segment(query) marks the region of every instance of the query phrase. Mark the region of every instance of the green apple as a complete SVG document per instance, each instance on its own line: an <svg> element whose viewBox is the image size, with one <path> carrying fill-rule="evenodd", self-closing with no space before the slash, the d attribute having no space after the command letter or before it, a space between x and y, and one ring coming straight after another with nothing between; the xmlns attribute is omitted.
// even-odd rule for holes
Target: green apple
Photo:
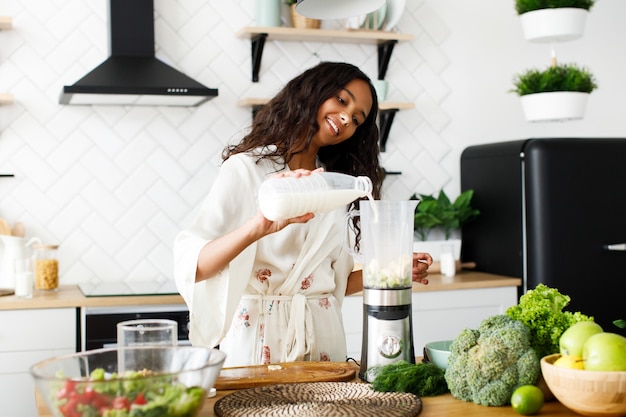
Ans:
<svg viewBox="0 0 626 417"><path fill-rule="evenodd" d="M604 371L626 371L626 337L615 333L604 332L592 335L588 338L583 347L583 357L585 370Z"/></svg>
<svg viewBox="0 0 626 417"><path fill-rule="evenodd" d="M582 321L574 324L564 331L559 340L560 353L564 356L575 356L582 357L583 346L589 337L595 334L603 332L602 326L592 321Z"/></svg>

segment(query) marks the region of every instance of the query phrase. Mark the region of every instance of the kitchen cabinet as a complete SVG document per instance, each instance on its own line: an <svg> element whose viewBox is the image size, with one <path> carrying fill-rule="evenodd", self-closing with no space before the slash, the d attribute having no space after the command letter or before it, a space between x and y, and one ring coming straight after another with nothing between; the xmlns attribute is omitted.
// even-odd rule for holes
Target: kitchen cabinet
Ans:
<svg viewBox="0 0 626 417"><path fill-rule="evenodd" d="M384 79L395 44L400 41L408 41L413 39L413 35L384 31L360 30L332 30L306 29L283 27L259 27L251 26L242 28L237 34L238 37L248 37L251 41L252 63L252 81L256 83L259 79L259 72L262 59L263 50L266 40L323 42L334 43L369 43L377 45L378 53L378 79Z"/></svg>
<svg viewBox="0 0 626 417"><path fill-rule="evenodd" d="M39 361L56 356L76 352L77 346L77 308L52 308L48 309L0 310L0 369L0 417L36 417L37 413L34 394L35 388L34 381L29 372L31 366Z"/></svg>
<svg viewBox="0 0 626 417"><path fill-rule="evenodd" d="M431 341L454 339L464 328L477 328L482 320L493 315L504 313L508 307L517 304L517 289L522 280L488 274L462 273L450 280L440 275L429 275L430 284L426 286L415 285L412 297L412 321L415 355L421 355L425 344ZM342 312L348 352L348 356L360 362L363 328L363 303L361 294L345 297ZM474 281L474 288L470 288L473 281L470 277L482 275L486 280Z"/></svg>

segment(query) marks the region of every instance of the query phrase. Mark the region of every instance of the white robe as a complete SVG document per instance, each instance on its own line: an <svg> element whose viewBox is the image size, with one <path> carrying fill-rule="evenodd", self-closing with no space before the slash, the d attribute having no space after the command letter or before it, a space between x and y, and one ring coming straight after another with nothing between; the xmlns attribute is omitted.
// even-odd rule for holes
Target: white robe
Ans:
<svg viewBox="0 0 626 417"><path fill-rule="evenodd" d="M174 246L174 270L176 284L190 311L190 340L193 345L213 347L217 345L228 354L225 366L250 365L305 360L346 361L346 346L341 311L348 276L353 268L353 259L344 249L343 242L346 237L345 209L318 215L306 224L292 224L279 232L266 236L245 249L220 273L206 280L196 283L195 276L199 252L206 243L234 229L256 214L258 207L258 190L262 181L275 173L276 165L267 159L256 164L256 157L238 153L225 161L197 217L191 226L178 234Z"/></svg>

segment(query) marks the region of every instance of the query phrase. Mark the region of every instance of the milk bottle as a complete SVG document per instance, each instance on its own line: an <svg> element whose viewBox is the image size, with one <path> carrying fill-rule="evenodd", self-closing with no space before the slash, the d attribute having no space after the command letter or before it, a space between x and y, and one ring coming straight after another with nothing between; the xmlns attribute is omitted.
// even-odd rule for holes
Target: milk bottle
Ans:
<svg viewBox="0 0 626 417"><path fill-rule="evenodd" d="M262 183L259 192L259 206L262 213L267 219L274 221L296 217L310 212L315 213L323 213L349 204L355 200L366 196L370 196L373 188L371 180L367 177L363 176L356 177L345 174L330 172L315 172L308 176L294 177L269 178Z"/></svg>

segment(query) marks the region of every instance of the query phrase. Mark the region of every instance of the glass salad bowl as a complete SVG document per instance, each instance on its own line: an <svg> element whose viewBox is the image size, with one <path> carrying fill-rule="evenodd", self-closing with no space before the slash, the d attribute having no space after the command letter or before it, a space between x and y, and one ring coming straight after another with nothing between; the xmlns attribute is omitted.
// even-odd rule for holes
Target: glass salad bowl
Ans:
<svg viewBox="0 0 626 417"><path fill-rule="evenodd" d="M31 371L40 394L55 417L84 417L103 416L128 417L151 416L176 417L192 417L197 415L221 371L226 355L217 349L187 346L134 346L91 350L44 360L32 366Z"/></svg>

